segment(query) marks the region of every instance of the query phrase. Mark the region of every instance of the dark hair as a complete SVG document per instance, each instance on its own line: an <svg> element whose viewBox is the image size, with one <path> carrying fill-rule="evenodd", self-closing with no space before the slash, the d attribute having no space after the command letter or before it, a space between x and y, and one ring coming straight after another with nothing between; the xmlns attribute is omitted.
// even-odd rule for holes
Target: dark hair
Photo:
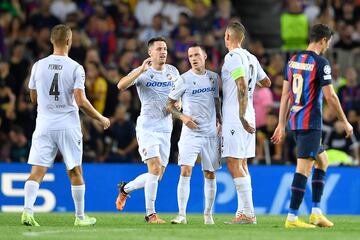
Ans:
<svg viewBox="0 0 360 240"><path fill-rule="evenodd" d="M154 43L155 42L159 41L163 42L167 43L166 42L165 38L161 37L155 37L153 38L152 38L149 40L147 46L148 44L148 47L152 46Z"/></svg>
<svg viewBox="0 0 360 240"><path fill-rule="evenodd" d="M334 33L329 26L328 26L324 24L317 24L313 26L310 31L310 38L309 36L310 43L313 42L318 42L325 37L328 41Z"/></svg>
<svg viewBox="0 0 360 240"><path fill-rule="evenodd" d="M202 45L196 42L194 43L193 43L188 47L190 48L199 47L202 51L206 53L205 47Z"/></svg>

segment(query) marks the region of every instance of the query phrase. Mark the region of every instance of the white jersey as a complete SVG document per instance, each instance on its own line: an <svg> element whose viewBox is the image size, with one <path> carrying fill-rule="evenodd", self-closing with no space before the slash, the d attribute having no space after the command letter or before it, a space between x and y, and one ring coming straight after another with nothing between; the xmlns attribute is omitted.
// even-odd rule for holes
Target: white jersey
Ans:
<svg viewBox="0 0 360 240"><path fill-rule="evenodd" d="M235 81L231 76L231 72L239 68L243 68L245 71L245 79L248 84L248 99L247 110L245 114L245 119L253 126L255 126L255 113L253 105L253 95L255 87L257 82L265 78L266 74L262 68L259 62L255 56L244 49L240 48L236 48L228 53L225 58L221 73L223 93L223 106L222 110L223 116L223 124L240 124L239 113L238 90Z"/></svg>
<svg viewBox="0 0 360 240"><path fill-rule="evenodd" d="M177 69L171 65L165 64L163 71L158 71L150 67L147 71L141 74L135 81L137 90L141 103L141 113L137 120L137 124L136 128L139 130L143 129L148 131L163 132L171 132L173 126L171 114L167 112L166 107L168 96L176 81L181 78Z"/></svg>
<svg viewBox="0 0 360 240"><path fill-rule="evenodd" d="M183 113L193 118L198 123L198 128L193 130L184 125L182 128L182 135L186 134L198 136L212 137L216 137L216 111L214 98L219 98L219 92L218 88L219 78L218 74L207 70L205 74L201 75L195 74L191 69L182 75L180 79L176 82L174 89L170 92L169 97L174 100L182 100Z"/></svg>
<svg viewBox="0 0 360 240"><path fill-rule="evenodd" d="M38 104L37 111L36 129L51 130L62 130L80 127L80 121L78 107L74 98L74 89L84 89L85 75L83 67L75 61L66 56L51 55L38 61L32 67L29 84L29 88L37 91L37 100Z"/></svg>

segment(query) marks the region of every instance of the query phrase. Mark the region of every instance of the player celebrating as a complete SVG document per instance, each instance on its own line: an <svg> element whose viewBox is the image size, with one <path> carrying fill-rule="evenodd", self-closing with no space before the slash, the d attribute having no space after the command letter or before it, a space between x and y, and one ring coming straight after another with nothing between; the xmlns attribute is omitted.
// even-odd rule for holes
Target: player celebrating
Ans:
<svg viewBox="0 0 360 240"><path fill-rule="evenodd" d="M253 104L253 93L256 85L269 87L271 83L256 58L246 50L241 48L245 32L244 26L239 22L232 22L227 27L225 34L225 46L229 51L225 57L221 75L223 83L223 120L222 135L223 139L222 148L222 157L227 158L227 165L237 190L238 206L234 219L224 223L231 224L256 224L256 219L253 206L251 180L248 169L247 162L247 158L255 157L255 114Z"/></svg>
<svg viewBox="0 0 360 240"><path fill-rule="evenodd" d="M118 87L121 91L136 83L137 90L141 103L141 113L137 120L136 130L139 147L139 152L143 161L148 165L148 172L140 175L132 181L128 183L122 182L119 185L119 195L116 201L116 206L118 210L123 210L128 194L137 189L144 188L145 193L146 213L145 220L149 223L154 223L161 224L166 222L158 217L155 211L155 202L157 193L158 183L167 165L170 152L170 139L173 124L171 114L166 111L166 102L171 89L176 81L180 76L178 70L172 65L165 64L167 56L167 47L165 39L159 37L148 40L148 53L150 57L145 60L140 67L135 69L119 81Z"/></svg>
<svg viewBox="0 0 360 240"><path fill-rule="evenodd" d="M286 228L315 228L314 224L321 227L332 227L333 223L328 220L322 213L319 207L322 193L323 194L325 174L328 164L326 153L321 145L322 111L322 95L324 94L327 102L336 113L339 120L343 122L347 137L352 135L353 129L342 110L337 96L331 83L331 68L328 61L320 55L327 50L333 34L331 30L328 26L321 24L317 24L312 27L310 34L310 42L307 50L293 55L287 65L282 93L278 125L272 137L273 143L279 143L285 134L286 118L290 109L289 127L297 145L297 165L292 184L291 191L291 197L289 213L285 225ZM312 196L313 206L309 224L303 222L298 219L297 215L299 207L303 199L306 188L307 179L311 172L315 160L315 169L312 178Z"/></svg>
<svg viewBox="0 0 360 240"><path fill-rule="evenodd" d="M190 181L192 170L198 156L200 156L204 173L205 181L204 191L205 197L204 224L214 224L212 216L212 209L216 193L216 185L215 172L220 166L220 161L218 141L216 127L220 128L221 120L219 94L218 86L219 78L218 74L205 69L205 61L207 56L203 47L199 45L195 44L188 49L188 57L191 65L191 69L185 73L176 81L174 89L170 92L167 107L168 111L183 122L181 137L179 143L179 161L178 163L181 167L181 172L177 189L177 194L179 211L179 215L170 222L174 224L187 224L186 208L190 193ZM182 99L183 113L178 110L175 105L176 101Z"/></svg>
<svg viewBox="0 0 360 240"><path fill-rule="evenodd" d="M86 97L84 90L85 73L83 67L68 56L72 41L72 33L70 28L65 25L57 25L51 31L51 42L54 48L53 54L36 62L32 68L29 85L30 91L30 95L32 102L38 104L37 111L38 112L36 124L36 128L33 134L32 143L28 163L32 165L31 173L25 184L25 193L24 210L21 219L22 224L30 226L40 226L33 217L33 209L40 184L48 168L52 166L53 162L58 150L60 150L67 168L71 184L71 191L75 206L75 226L87 226L96 224L96 219L88 216L84 214L84 204L85 186L82 174L81 161L82 163L82 136L78 111L78 107L82 109L86 114L100 122L104 129L109 127L110 121L95 110Z"/></svg>

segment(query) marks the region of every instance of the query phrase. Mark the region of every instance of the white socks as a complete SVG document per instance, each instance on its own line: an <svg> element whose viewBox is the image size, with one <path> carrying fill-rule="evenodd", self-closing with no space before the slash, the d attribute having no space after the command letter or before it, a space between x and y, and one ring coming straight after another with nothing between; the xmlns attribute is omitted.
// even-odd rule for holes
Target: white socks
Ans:
<svg viewBox="0 0 360 240"><path fill-rule="evenodd" d="M37 195L39 188L39 183L35 181L31 180L27 180L24 187L25 192L24 203L24 211L25 211L30 214L33 214L33 209L35 201L37 197Z"/></svg>
<svg viewBox="0 0 360 240"><path fill-rule="evenodd" d="M312 212L310 213L317 215L322 215L322 212L320 208L316 207L312 207Z"/></svg>
<svg viewBox="0 0 360 240"><path fill-rule="evenodd" d="M289 213L288 212L287 220L291 222L293 222L297 220L298 218L295 214Z"/></svg>
<svg viewBox="0 0 360 240"><path fill-rule="evenodd" d="M143 173L145 174L142 174L137 177L136 178L125 185L124 190L126 193L130 193L135 190L140 189L145 187L145 183L148 175L148 173Z"/></svg>
<svg viewBox="0 0 360 240"><path fill-rule="evenodd" d="M205 204L204 215L211 215L214 203L216 192L217 190L216 179L211 179L205 178L204 192L205 200Z"/></svg>
<svg viewBox="0 0 360 240"><path fill-rule="evenodd" d="M250 175L246 175L248 176L235 178L233 179L236 189L237 189L238 203L238 207L236 215L243 213L247 216L249 217L253 217L254 215L254 210L252 196L251 180Z"/></svg>
<svg viewBox="0 0 360 240"><path fill-rule="evenodd" d="M84 184L82 185L71 185L72 198L73 198L75 209L75 216L81 219L85 218L84 217L84 206L85 186Z"/></svg>
<svg viewBox="0 0 360 240"><path fill-rule="evenodd" d="M186 211L187 203L189 198L190 192L190 181L191 177L185 177L180 175L180 176L177 189L177 197L178 201L179 215L185 217L186 215Z"/></svg>
<svg viewBox="0 0 360 240"><path fill-rule="evenodd" d="M145 195L145 199L146 213L148 217L151 214L155 213L155 203L157 192L159 176L148 173L146 179L144 189Z"/></svg>

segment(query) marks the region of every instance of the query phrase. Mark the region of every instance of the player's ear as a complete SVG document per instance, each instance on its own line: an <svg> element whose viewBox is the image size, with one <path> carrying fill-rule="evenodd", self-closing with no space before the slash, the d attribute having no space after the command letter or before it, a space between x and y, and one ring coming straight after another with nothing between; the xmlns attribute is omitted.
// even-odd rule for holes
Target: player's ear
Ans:
<svg viewBox="0 0 360 240"><path fill-rule="evenodd" d="M204 60L208 59L207 58L207 55L204 51Z"/></svg>
<svg viewBox="0 0 360 240"><path fill-rule="evenodd" d="M151 49L149 47L148 52L148 54L151 58Z"/></svg>

